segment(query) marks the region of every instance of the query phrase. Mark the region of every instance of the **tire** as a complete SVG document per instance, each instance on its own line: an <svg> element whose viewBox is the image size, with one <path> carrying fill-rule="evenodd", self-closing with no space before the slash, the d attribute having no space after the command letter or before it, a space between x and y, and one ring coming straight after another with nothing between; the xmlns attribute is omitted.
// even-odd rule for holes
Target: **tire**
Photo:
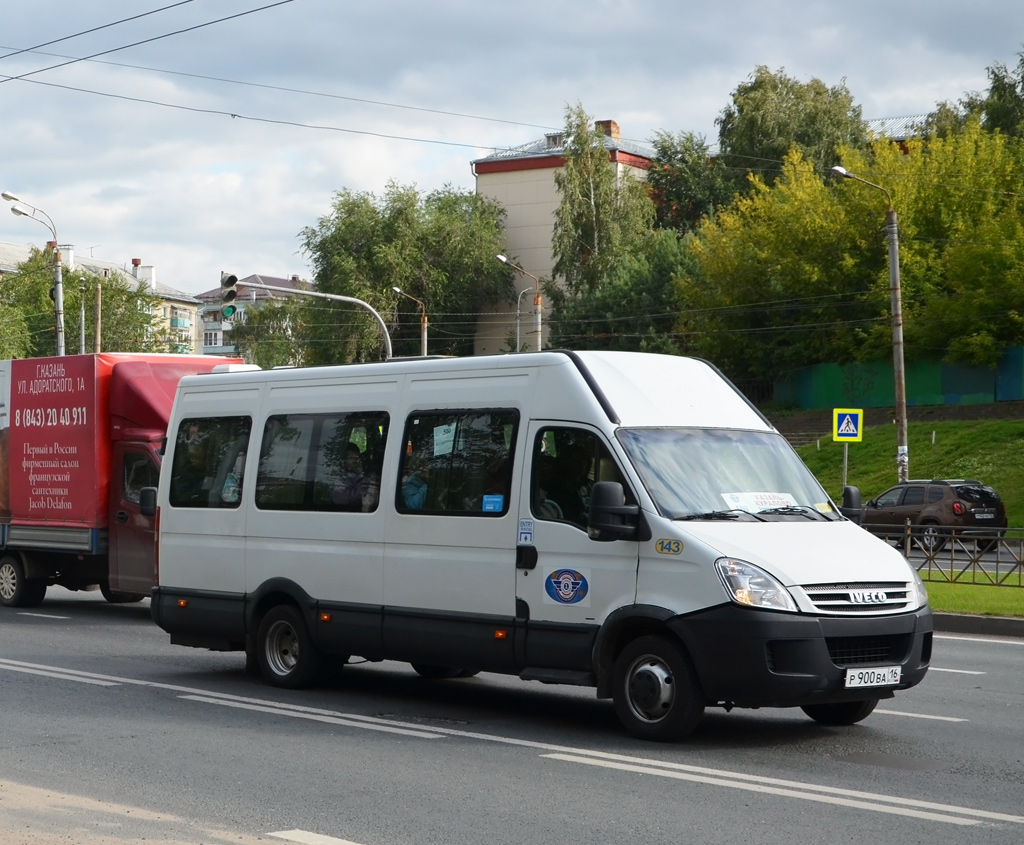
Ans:
<svg viewBox="0 0 1024 845"><path fill-rule="evenodd" d="M946 544L948 537L946 530L934 523L927 523L922 525L914 532L916 544L927 554L934 554L941 550Z"/></svg>
<svg viewBox="0 0 1024 845"><path fill-rule="evenodd" d="M134 603L143 600L146 596L143 594L119 592L111 590L108 582L104 581L100 583L100 590L102 595L107 602L116 604L123 603Z"/></svg>
<svg viewBox="0 0 1024 845"><path fill-rule="evenodd" d="M977 544L979 553L986 553L997 547L1000 541L1005 535L1005 530L999 530L996 535L997 536L978 539Z"/></svg>
<svg viewBox="0 0 1024 845"><path fill-rule="evenodd" d="M869 700L830 704L806 705L801 707L805 714L820 724L834 726L847 726L860 722L873 712L879 699L867 699Z"/></svg>
<svg viewBox="0 0 1024 845"><path fill-rule="evenodd" d="M462 672L466 670L456 667L449 667L425 664L413 663L411 665L415 672L424 678L435 680L465 677Z"/></svg>
<svg viewBox="0 0 1024 845"><path fill-rule="evenodd" d="M45 581L40 579L26 579L23 562L17 555L8 555L0 559L0 604L7 607L38 607L44 599L47 587Z"/></svg>
<svg viewBox="0 0 1024 845"><path fill-rule="evenodd" d="M616 660L613 671L613 701L617 716L628 733L638 739L665 742L681 740L694 730L702 718L706 702L690 659L680 645L665 636L647 635L628 643Z"/></svg>
<svg viewBox="0 0 1024 845"><path fill-rule="evenodd" d="M308 686L318 674L320 666L320 656L313 645L303 619L298 609L291 605L280 605L269 610L260 623L257 638L257 658L262 676L266 682L274 686L293 689Z"/></svg>

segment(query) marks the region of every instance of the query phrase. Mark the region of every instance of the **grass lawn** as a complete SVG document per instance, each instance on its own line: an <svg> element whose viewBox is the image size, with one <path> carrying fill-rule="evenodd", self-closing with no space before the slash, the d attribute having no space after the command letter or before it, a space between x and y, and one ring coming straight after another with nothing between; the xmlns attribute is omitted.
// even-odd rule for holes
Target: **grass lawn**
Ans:
<svg viewBox="0 0 1024 845"><path fill-rule="evenodd" d="M1007 617L1024 617L1024 588L1005 586L962 584L934 581L925 581L932 610L938 612Z"/></svg>

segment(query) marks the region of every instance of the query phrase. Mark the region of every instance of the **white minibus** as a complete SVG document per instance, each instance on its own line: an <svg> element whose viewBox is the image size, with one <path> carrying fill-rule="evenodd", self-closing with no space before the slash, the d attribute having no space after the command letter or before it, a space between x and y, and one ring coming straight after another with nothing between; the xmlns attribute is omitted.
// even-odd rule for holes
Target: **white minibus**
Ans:
<svg viewBox="0 0 1024 845"><path fill-rule="evenodd" d="M238 366L181 380L174 403L159 490L148 488L143 505L159 512L158 585L152 593L152 616L177 645L245 652L269 684L299 688L347 658L405 661L426 678L457 678L491 671L531 680L596 687L633 737L678 740L693 731L707 707L799 707L817 722L843 726L865 719L879 701L922 681L930 662L932 619L921 579L900 553L844 517L784 438L713 365L696 359L639 353L550 351L463 359L406 359L333 367L263 371Z"/></svg>

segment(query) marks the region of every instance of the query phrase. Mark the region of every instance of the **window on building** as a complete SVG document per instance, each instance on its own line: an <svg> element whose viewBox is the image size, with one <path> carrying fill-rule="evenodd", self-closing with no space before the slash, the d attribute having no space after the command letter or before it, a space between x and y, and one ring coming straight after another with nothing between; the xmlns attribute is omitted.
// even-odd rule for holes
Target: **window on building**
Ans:
<svg viewBox="0 0 1024 845"><path fill-rule="evenodd" d="M276 415L269 418L264 429L255 492L255 501L258 508L272 510L371 512L377 509L389 417L385 411L350 413L323 413Z"/></svg>
<svg viewBox="0 0 1024 845"><path fill-rule="evenodd" d="M508 511L510 504L512 465L519 419L517 410L501 410L421 412L411 415L406 424L396 506L401 513L500 516Z"/></svg>
<svg viewBox="0 0 1024 845"><path fill-rule="evenodd" d="M251 425L251 418L243 416L183 419L176 434L168 502L174 507L217 508L233 508L238 506Z"/></svg>

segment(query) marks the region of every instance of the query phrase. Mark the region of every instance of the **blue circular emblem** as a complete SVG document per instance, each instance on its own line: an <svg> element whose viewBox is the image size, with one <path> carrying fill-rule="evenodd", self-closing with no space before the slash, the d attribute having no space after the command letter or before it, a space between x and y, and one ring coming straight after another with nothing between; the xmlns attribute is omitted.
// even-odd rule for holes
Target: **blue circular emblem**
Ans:
<svg viewBox="0 0 1024 845"><path fill-rule="evenodd" d="M585 576L576 570L564 569L552 573L545 579L545 588L549 597L562 604L574 604L579 602L587 596L589 591L589 585Z"/></svg>

